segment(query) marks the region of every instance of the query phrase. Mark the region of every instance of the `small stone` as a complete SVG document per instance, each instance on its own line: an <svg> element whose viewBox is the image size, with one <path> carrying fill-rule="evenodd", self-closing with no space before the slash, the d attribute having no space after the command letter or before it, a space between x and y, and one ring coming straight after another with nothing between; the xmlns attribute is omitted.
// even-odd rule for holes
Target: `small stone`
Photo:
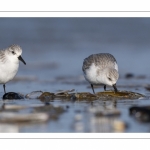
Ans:
<svg viewBox="0 0 150 150"><path fill-rule="evenodd" d="M24 96L21 94L13 92L8 92L10 93L5 93L3 96L3 100L7 100L6 99L8 100L19 99L24 99Z"/></svg>
<svg viewBox="0 0 150 150"><path fill-rule="evenodd" d="M131 73L127 73L125 76L125 78L130 79L128 78L133 78L134 76L135 75Z"/></svg>
<svg viewBox="0 0 150 150"><path fill-rule="evenodd" d="M137 119L138 121L145 122L150 122L150 106L136 106L129 108L130 115Z"/></svg>

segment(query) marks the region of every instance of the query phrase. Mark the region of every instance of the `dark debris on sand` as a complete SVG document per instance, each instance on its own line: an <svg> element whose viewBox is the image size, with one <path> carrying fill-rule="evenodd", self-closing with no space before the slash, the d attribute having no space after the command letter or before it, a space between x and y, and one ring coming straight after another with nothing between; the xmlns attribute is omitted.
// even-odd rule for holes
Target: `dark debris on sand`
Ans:
<svg viewBox="0 0 150 150"><path fill-rule="evenodd" d="M51 102L53 100L58 99L75 100L85 100L89 101L98 100L107 100L130 99L138 99L145 96L139 93L137 93L129 91L117 91L119 92L109 91L97 92L96 94L92 94L88 92L74 92L74 89L70 90L65 90L54 93L50 92L34 91L30 93L25 96L23 96L23 94L16 93L12 92L7 93L3 95L3 100L10 99L10 100L15 99L24 99L24 97L28 99L39 99L44 102Z"/></svg>

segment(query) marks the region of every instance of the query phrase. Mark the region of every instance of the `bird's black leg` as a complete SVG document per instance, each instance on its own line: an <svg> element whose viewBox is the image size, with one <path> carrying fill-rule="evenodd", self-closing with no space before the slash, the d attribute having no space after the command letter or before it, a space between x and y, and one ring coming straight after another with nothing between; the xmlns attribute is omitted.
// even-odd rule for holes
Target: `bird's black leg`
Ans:
<svg viewBox="0 0 150 150"><path fill-rule="evenodd" d="M94 88L92 84L91 83L91 88L92 88L94 95L95 93Z"/></svg>
<svg viewBox="0 0 150 150"><path fill-rule="evenodd" d="M5 83L4 85L3 83L4 93L6 93L5 87Z"/></svg>
<svg viewBox="0 0 150 150"><path fill-rule="evenodd" d="M119 92L118 91L115 83L113 86L115 92Z"/></svg>
<svg viewBox="0 0 150 150"><path fill-rule="evenodd" d="M106 92L106 85L104 85L104 89Z"/></svg>

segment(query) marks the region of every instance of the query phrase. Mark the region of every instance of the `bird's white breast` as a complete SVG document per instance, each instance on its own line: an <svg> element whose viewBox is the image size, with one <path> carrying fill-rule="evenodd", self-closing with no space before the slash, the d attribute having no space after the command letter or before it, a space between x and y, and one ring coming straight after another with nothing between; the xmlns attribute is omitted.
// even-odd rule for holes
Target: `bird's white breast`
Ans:
<svg viewBox="0 0 150 150"><path fill-rule="evenodd" d="M94 65L96 64L92 63L92 65L87 69L86 70L84 75L86 80L92 84L100 84L97 80L97 71L98 67Z"/></svg>
<svg viewBox="0 0 150 150"><path fill-rule="evenodd" d="M5 83L6 83L14 78L18 70L19 64L20 63L11 63L8 61L9 62L5 61L7 62L3 63L1 61L0 66L0 83L4 84Z"/></svg>

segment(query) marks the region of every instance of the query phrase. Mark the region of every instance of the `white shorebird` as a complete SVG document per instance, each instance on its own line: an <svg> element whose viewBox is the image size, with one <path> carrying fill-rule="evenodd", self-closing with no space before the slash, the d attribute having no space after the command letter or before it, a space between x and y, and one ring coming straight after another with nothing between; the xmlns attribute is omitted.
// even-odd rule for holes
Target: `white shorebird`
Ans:
<svg viewBox="0 0 150 150"><path fill-rule="evenodd" d="M84 75L85 79L90 83L94 94L95 94L94 90L93 85L98 85L103 84L104 86L104 90L106 90L106 85L113 86L113 87L116 93L117 91L116 83L119 77L118 71L118 67L117 62L113 55L112 55L108 53L98 53L100 54L95 54L88 56L90 57L85 58L83 64L82 68Z"/></svg>
<svg viewBox="0 0 150 150"><path fill-rule="evenodd" d="M19 60L23 62L26 66L26 64L22 57L21 58L22 51L21 47L17 45L11 45L11 46L5 49L0 51L0 84L3 84L4 92L5 93L6 93L5 86L5 84L14 78L17 73L19 66Z"/></svg>

